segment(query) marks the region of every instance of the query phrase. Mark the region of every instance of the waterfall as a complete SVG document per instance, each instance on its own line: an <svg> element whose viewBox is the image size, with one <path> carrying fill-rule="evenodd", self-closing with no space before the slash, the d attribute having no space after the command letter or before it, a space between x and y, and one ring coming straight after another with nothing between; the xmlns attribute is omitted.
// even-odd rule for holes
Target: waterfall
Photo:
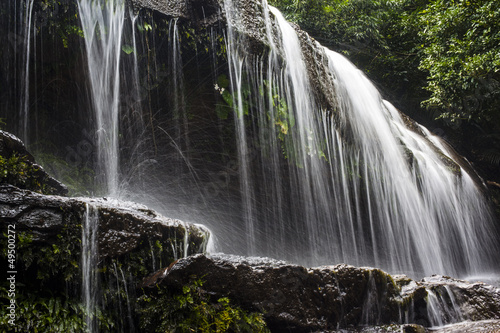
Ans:
<svg viewBox="0 0 500 333"><path fill-rule="evenodd" d="M447 324L461 322L470 318L465 318L459 305L456 300L454 295L449 286L443 286L442 290L440 290L441 294L436 293L431 290L427 289L428 296L427 297L427 317L428 317L430 326L439 327L443 326Z"/></svg>
<svg viewBox="0 0 500 333"><path fill-rule="evenodd" d="M217 233L219 251L274 257L309 266L344 262L352 265L375 266L393 273L404 273L414 276L437 274L476 276L483 274L498 261L494 256L499 250L494 224L478 178L440 139L431 135L427 129L410 121L381 96L370 81L344 57L325 48L289 24L278 10L267 5L265 0L248 2L225 0L222 4L228 27L209 25L205 33L179 19L126 13L126 3L119 0L78 0L78 9L85 40L89 92L96 135L97 182L103 185L103 193L145 203L169 216L206 224ZM46 108L42 127L56 119L55 132L60 124L75 122L67 127L70 134L88 125L62 115L65 104L52 113ZM29 103L27 81L14 110L22 126L29 130L26 110ZM55 149L73 151L80 146L80 132L69 142L58 142ZM29 80L29 57L26 53L26 63L19 67L18 81ZM33 1L27 1L22 14L29 27ZM234 112L220 117L216 110L220 105ZM46 140L52 132L40 127L40 132ZM208 55L207 64L200 65L200 54ZM77 160L87 159L92 155L86 151ZM23 39L30 35L30 28L25 26ZM23 46L27 54L32 46ZM40 83L34 90L43 90Z"/></svg>
<svg viewBox="0 0 500 333"><path fill-rule="evenodd" d="M99 293L97 265L98 263L98 229L99 221L98 210L89 203L86 206L86 210L84 218L84 223L82 227L82 256L81 260L82 274L82 298L85 309L85 321L90 333L98 332L97 310Z"/></svg>
<svg viewBox="0 0 500 333"><path fill-rule="evenodd" d="M120 62L125 5L123 0L79 0L79 14L84 34L87 53L91 95L97 129L98 168L105 185L105 192L114 196L118 195L119 179L119 144L118 140L119 130L120 74L119 68Z"/></svg>
<svg viewBox="0 0 500 333"><path fill-rule="evenodd" d="M423 127L410 124L389 102L384 101L372 83L344 57L310 40L303 41L278 10L261 3L269 49L264 57L248 54L249 40L241 31L245 23L238 2L225 0L225 9L228 20L227 49L230 74L232 103L235 113L243 212L247 234L246 254L269 255L309 265L339 262L380 267L392 273L401 272L417 276L439 273L461 275L480 272L494 261L492 255L498 247L494 240L494 224L480 187L443 144ZM336 110L325 110L317 100L311 84L304 53L304 43L316 48L327 64L327 76L319 79L333 82L334 91L329 92L337 102Z"/></svg>

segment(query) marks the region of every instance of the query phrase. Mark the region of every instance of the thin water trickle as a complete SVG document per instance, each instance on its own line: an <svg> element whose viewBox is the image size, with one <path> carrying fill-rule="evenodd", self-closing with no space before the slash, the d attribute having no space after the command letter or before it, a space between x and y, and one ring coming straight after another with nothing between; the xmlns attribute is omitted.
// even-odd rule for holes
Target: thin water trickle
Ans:
<svg viewBox="0 0 500 333"><path fill-rule="evenodd" d="M90 333L98 332L97 310L99 295L99 288L97 267L98 259L98 227L99 223L98 210L88 202L87 204L82 229L82 252L81 256L82 278L82 297L85 310L85 319L86 325Z"/></svg>
<svg viewBox="0 0 500 333"><path fill-rule="evenodd" d="M427 317L429 318L430 326L437 327L441 327L445 325L464 321L468 319L462 312L460 305L457 301L453 292L449 286L445 285L437 292L427 289L428 296L427 297Z"/></svg>
<svg viewBox="0 0 500 333"><path fill-rule="evenodd" d="M32 29L34 29L32 22L33 16L32 18L34 0L27 0L26 3L25 15L24 17L25 21L24 28L25 28L24 35L24 51L23 55L25 59L24 73L23 84L24 89L22 97L21 109L22 119L22 124L23 126L21 131L24 143L27 145L30 143L28 129L30 118L29 112L30 110L30 77L31 55L31 51Z"/></svg>

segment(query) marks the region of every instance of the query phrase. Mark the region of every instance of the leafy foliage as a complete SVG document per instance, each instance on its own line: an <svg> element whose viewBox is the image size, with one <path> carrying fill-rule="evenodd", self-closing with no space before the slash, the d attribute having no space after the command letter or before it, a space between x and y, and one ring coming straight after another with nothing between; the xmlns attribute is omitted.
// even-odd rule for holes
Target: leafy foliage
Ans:
<svg viewBox="0 0 500 333"><path fill-rule="evenodd" d="M25 189L29 189L41 193L49 193L50 189L43 183L43 179L41 179L38 168L27 161L27 157L14 154L8 158L0 156L0 184L10 184Z"/></svg>
<svg viewBox="0 0 500 333"><path fill-rule="evenodd" d="M148 331L161 332L200 332L204 333L217 332L269 332L261 314L257 313L247 313L239 307L230 304L230 300L226 297L220 298L215 302L211 301L209 294L202 289L204 282L193 277L191 282L183 286L181 291L170 292L160 287L156 296L141 296L143 307L140 311L142 315L141 324L141 329Z"/></svg>
<svg viewBox="0 0 500 333"><path fill-rule="evenodd" d="M420 21L423 28L419 33L423 40L423 55L420 68L429 72L428 80L426 89L431 92L432 96L423 103L427 106L438 107L445 110L440 116L453 120L500 121L498 106L500 98L500 2L488 0L472 1L438 1L431 2L420 15Z"/></svg>
<svg viewBox="0 0 500 333"><path fill-rule="evenodd" d="M60 297L39 297L33 298L22 293L16 293L16 314L15 327L18 332L86 332L86 325L84 319L85 310L82 304L67 300ZM12 325L8 323L7 309L4 305L0 311L0 328L6 332L11 330ZM6 296L8 291L6 287L0 287L2 297L9 301Z"/></svg>
<svg viewBox="0 0 500 333"><path fill-rule="evenodd" d="M47 152L42 149L35 149L33 153L38 163L43 166L45 170L51 174L55 178L67 186L69 191L69 195L73 196L90 195L92 189L97 192L99 190L98 185L94 185L95 171L90 167L89 163L75 164L77 163L70 163L65 159L58 156L54 153ZM41 144L37 144L32 146L35 147L41 146Z"/></svg>

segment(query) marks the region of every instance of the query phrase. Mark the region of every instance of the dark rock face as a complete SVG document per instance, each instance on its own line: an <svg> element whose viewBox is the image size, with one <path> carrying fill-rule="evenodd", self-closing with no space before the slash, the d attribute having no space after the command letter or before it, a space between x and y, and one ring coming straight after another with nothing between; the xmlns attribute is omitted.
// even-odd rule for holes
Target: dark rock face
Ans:
<svg viewBox="0 0 500 333"><path fill-rule="evenodd" d="M14 156L21 158L22 160L32 172L31 176L42 189L43 187L45 194L52 194L63 195L67 194L68 190L66 186L55 179L45 172L41 166L35 163L34 157L29 153L21 140L12 134L4 131L0 130L0 156L8 160ZM28 184L25 187L30 190L39 190ZM26 182L19 180L18 183L26 183Z"/></svg>
<svg viewBox="0 0 500 333"><path fill-rule="evenodd" d="M108 199L74 198L40 194L8 185L0 185L0 247L7 249L7 230L15 230L17 280L23 283L24 293L15 300L23 307L31 299L46 300L78 304L82 302L82 286L87 284L88 269L96 275L93 284L95 301L104 315L99 325L103 326L103 331L118 332L135 332L136 318L134 313L136 284L150 273L182 256L205 251L210 232L204 227L185 223L164 217L141 205ZM95 234L97 251L91 251L88 245L91 234ZM70 308L76 318L83 316L74 308ZM63 320L56 315L50 314L54 321ZM3 251L0 256L5 260L7 251ZM85 266L84 262L89 262L91 257L91 267ZM108 322L112 322L114 329L106 326ZM19 321L26 320L21 313Z"/></svg>
<svg viewBox="0 0 500 333"><path fill-rule="evenodd" d="M308 269L281 261L259 258L247 258L224 255L196 255L188 258L181 259L169 268L145 282L151 287L156 285L178 288L185 284L189 277L195 275L202 278L206 281L203 287L206 291L219 297L228 297L236 302L245 310L262 312L271 330L277 332L308 332L316 330L333 330L343 327L352 327L370 325L408 324L403 328L405 332L422 330L422 326L432 326L432 310L428 303L429 292L438 293L446 289L451 291L453 299L461 310L461 317L454 320L475 320L500 319L500 289L480 283L472 283L446 278L428 278L418 283L404 276L392 277L383 271L372 268L358 268L346 265L327 266ZM453 322L454 318L446 317L446 311L451 312L450 305L443 296L442 308L435 310L443 319L443 323Z"/></svg>
<svg viewBox="0 0 500 333"><path fill-rule="evenodd" d="M179 18L191 21L200 26L208 26L213 24L220 19L220 3L216 0L173 0L169 1L161 0L133 0L132 3L137 9L146 8L156 11L170 17Z"/></svg>
<svg viewBox="0 0 500 333"><path fill-rule="evenodd" d="M142 244L159 241L164 243L164 248L175 252L169 254L174 258L203 251L209 236L208 230L202 226L196 226L161 216L144 206L133 203L128 203L110 199L70 198L55 196L48 196L17 188L13 186L3 185L0 189L0 217L4 223L15 223L17 231L33 231L36 236L35 241L43 243L49 243L55 240L52 238L64 229L74 229L81 232L82 221L86 218L86 207L91 206L97 209L99 218L98 236L100 260L119 257L136 249ZM185 239L188 243L184 244Z"/></svg>
<svg viewBox="0 0 500 333"><path fill-rule="evenodd" d="M264 19L262 3L257 1L230 1L226 3L222 0L199 0L177 1L141 0L133 0L136 6L157 11L169 17L185 19L198 28L204 28L218 24L234 31L238 34L238 42L245 44L245 49L248 54L258 56L266 52L269 47L268 36L266 32L267 24ZM303 50L311 84L319 102L324 110L333 113L337 107L334 91L334 79L328 68L328 62L322 46L318 44L306 33L297 26L294 26L298 34ZM279 38L277 27L273 25L273 38ZM279 45L282 43L274 43Z"/></svg>
<svg viewBox="0 0 500 333"><path fill-rule="evenodd" d="M474 283L448 277L435 275L431 277L425 278L419 283L425 286L429 293L435 294L432 301L440 314L440 318L441 322L435 320L432 324L451 323L464 320L477 321L493 319L500 319L500 288L480 282Z"/></svg>

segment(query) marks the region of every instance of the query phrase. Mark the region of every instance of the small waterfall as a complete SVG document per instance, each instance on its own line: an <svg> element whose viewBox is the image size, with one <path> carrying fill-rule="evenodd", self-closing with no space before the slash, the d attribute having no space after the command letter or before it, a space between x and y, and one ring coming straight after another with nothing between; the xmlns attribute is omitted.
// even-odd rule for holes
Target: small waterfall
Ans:
<svg viewBox="0 0 500 333"><path fill-rule="evenodd" d="M269 48L263 55L257 56L247 51L251 42L241 31L245 30L244 14L236 1L226 0L224 4L229 24L227 35L227 50L230 73L230 90L235 119L243 213L247 233L246 254L284 258L307 265L337 262L380 267L393 273L403 272L415 276L442 273L458 276L482 271L495 260L491 255L498 246L494 240L494 228L488 207L478 186L444 146L423 127L409 123L392 105L383 99L370 81L344 57L310 40L301 39L277 9L267 6L265 0L256 11L261 11L265 24L258 28L265 31ZM310 82L308 66L315 66L321 71L321 63L305 65L304 47L314 48L326 64L324 82L332 81L333 91L328 91L337 102L336 110L324 110L318 102Z"/></svg>
<svg viewBox="0 0 500 333"><path fill-rule="evenodd" d="M364 303L362 307L361 321L361 325L376 324L380 323L381 311L382 306L380 303L380 299L384 299L382 295L383 290L378 290L376 282L372 272L370 270L369 274L368 281Z"/></svg>
<svg viewBox="0 0 500 333"><path fill-rule="evenodd" d="M427 289L428 296L427 297L427 316L431 326L435 327L460 322L466 320L463 315L459 305L455 299L453 292L450 287L446 285L439 289L440 294L431 290Z"/></svg>
<svg viewBox="0 0 500 333"><path fill-rule="evenodd" d="M87 53L91 95L97 128L98 167L106 187L105 192L114 196L118 195L119 179L119 152L118 133L119 129L120 75L119 67L120 63L125 4L123 0L79 0L79 12L85 39Z"/></svg>
<svg viewBox="0 0 500 333"><path fill-rule="evenodd" d="M86 206L86 210L84 218L84 224L82 230L82 256L81 260L82 274L82 297L86 315L85 320L87 327L91 333L98 332L98 321L97 319L98 301L100 293L99 290L97 266L98 264L98 227L99 223L98 210L89 203Z"/></svg>

